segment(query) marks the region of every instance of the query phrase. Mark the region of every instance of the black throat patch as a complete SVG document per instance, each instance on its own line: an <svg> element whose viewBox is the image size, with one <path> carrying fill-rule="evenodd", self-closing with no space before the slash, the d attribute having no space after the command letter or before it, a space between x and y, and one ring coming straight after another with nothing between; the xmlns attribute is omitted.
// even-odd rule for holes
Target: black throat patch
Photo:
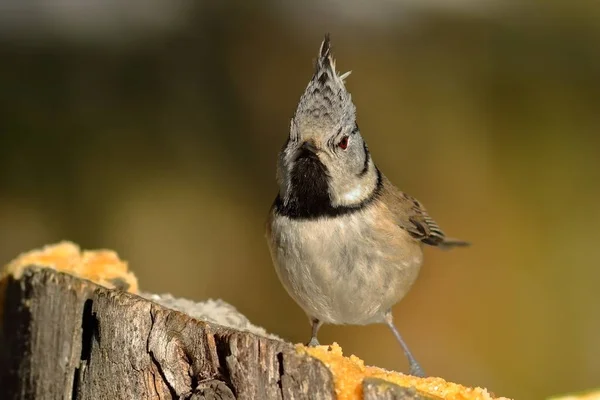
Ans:
<svg viewBox="0 0 600 400"><path fill-rule="evenodd" d="M328 186L328 170L315 154L304 148L298 156L291 172L291 187L287 203L278 195L274 204L275 214L295 219L316 219L326 217L334 217L359 211L368 205L380 195L382 183L382 179L379 170L377 170L377 185L369 197L356 205L334 207L331 203Z"/></svg>

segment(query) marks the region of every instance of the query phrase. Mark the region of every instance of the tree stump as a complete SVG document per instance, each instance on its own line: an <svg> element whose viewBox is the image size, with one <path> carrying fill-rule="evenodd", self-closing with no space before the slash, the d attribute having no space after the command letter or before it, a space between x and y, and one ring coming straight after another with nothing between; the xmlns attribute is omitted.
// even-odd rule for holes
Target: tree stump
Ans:
<svg viewBox="0 0 600 400"><path fill-rule="evenodd" d="M265 399L336 399L332 374L321 361L296 351L289 343L195 319L181 312L167 308L145 298L125 292L108 289L85 280L49 269L30 268L18 280L8 275L0 284L0 399L192 399L196 400ZM363 389L365 399L425 399L430 397L402 389L390 383L364 380Z"/></svg>

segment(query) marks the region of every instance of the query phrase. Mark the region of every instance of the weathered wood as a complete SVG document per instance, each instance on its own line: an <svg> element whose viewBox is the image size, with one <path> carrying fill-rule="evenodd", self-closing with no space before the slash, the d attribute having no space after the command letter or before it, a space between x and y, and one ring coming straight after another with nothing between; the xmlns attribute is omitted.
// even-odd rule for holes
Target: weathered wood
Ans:
<svg viewBox="0 0 600 400"><path fill-rule="evenodd" d="M80 279L50 270L27 272L21 280L5 280L3 311L0 333L3 345L0 349L0 389L3 399L195 399L287 399L334 398L332 378L328 369L316 360L296 353L290 344L203 322L131 294L106 289Z"/></svg>
<svg viewBox="0 0 600 400"><path fill-rule="evenodd" d="M98 286L90 282L48 269L30 269L19 280L8 277L0 285L0 361L0 399L160 399L228 400L235 399L335 399L332 373L318 360L297 353L289 343L201 321L138 296ZM386 390L376 390L377 383L364 386L369 399L395 399L416 397L391 397Z"/></svg>
<svg viewBox="0 0 600 400"><path fill-rule="evenodd" d="M440 398L428 395L418 391L414 388L406 388L386 381L381 379L369 377L364 379L362 386L363 390L363 399L366 400L440 400Z"/></svg>

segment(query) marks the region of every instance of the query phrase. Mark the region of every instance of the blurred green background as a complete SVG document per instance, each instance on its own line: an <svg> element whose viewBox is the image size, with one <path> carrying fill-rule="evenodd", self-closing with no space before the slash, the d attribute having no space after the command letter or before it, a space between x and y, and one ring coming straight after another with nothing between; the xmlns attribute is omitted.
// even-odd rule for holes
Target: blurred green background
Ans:
<svg viewBox="0 0 600 400"><path fill-rule="evenodd" d="M4 263L23 251L68 238L87 248L112 248L131 264L143 290L196 299L221 298L233 304L254 323L292 342L308 340L309 322L280 285L271 264L263 233L267 213L276 193L275 160L288 132L289 120L312 73L312 64L324 32L331 32L339 71L354 71L346 83L357 106L359 125L380 168L401 188L421 200L448 235L473 241L473 248L444 252L427 247L425 264L415 288L394 310L399 328L428 373L466 384L484 386L498 394L526 400L600 385L600 235L600 4L586 1L544 1L521 3L498 0L279 1L225 2L166 0L85 2L1 0L0 5L0 260ZM384 326L326 327L320 333L321 343L340 342L347 355L354 353L370 364L406 371L406 360L390 332Z"/></svg>

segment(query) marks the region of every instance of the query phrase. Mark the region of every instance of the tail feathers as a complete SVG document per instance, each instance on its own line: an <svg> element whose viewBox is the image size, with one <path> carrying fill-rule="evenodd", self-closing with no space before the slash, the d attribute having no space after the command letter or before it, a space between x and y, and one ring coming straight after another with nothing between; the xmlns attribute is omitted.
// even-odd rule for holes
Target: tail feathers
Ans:
<svg viewBox="0 0 600 400"><path fill-rule="evenodd" d="M443 250L449 250L456 247L466 247L471 245L471 243L469 242L451 238L445 238L442 242L438 244L438 247L442 249Z"/></svg>

